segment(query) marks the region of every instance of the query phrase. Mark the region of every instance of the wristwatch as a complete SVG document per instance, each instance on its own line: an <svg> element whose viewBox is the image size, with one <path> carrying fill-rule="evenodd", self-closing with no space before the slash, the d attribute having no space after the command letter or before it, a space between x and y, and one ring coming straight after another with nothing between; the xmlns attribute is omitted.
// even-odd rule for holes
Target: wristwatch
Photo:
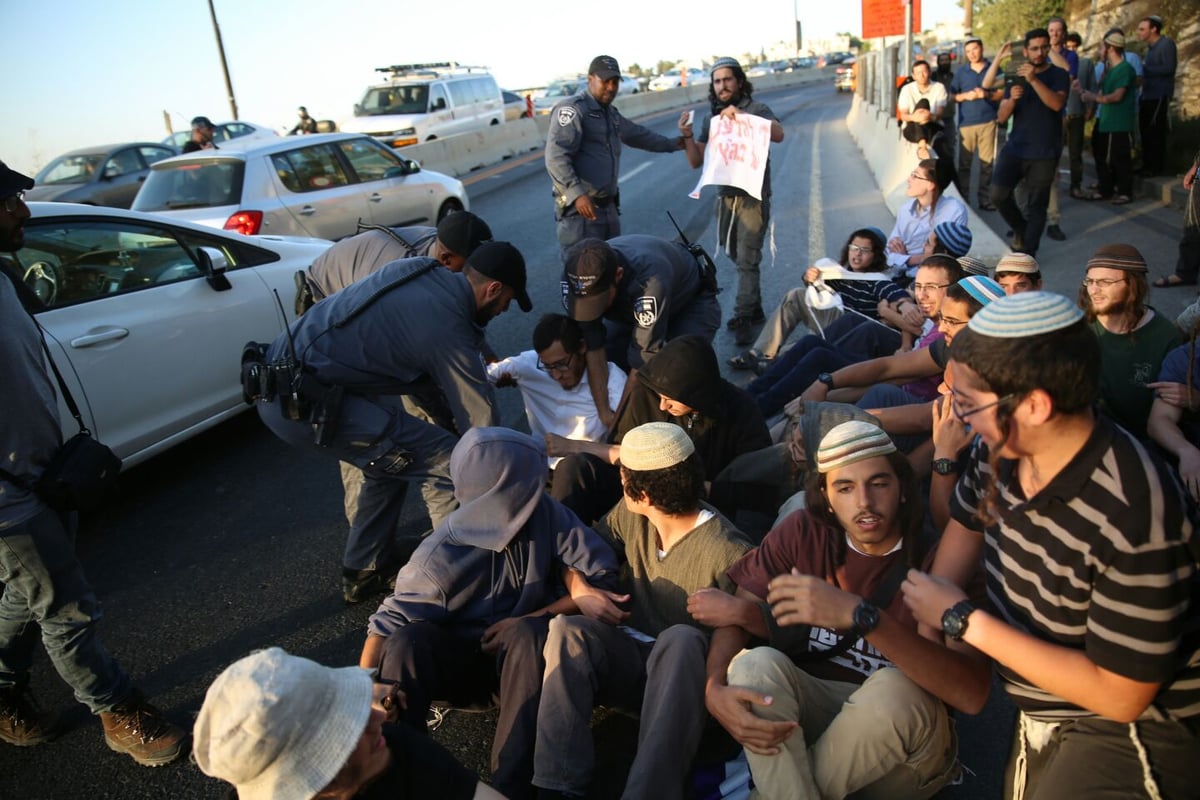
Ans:
<svg viewBox="0 0 1200 800"><path fill-rule="evenodd" d="M880 612L877 606L865 599L858 604L853 613L853 631L861 637L871 633L880 623Z"/></svg>
<svg viewBox="0 0 1200 800"><path fill-rule="evenodd" d="M817 380L827 386L827 388L831 390L835 388L833 375L827 372L818 373Z"/></svg>
<svg viewBox="0 0 1200 800"><path fill-rule="evenodd" d="M962 600L944 612L941 622L944 634L955 641L961 641L968 627L969 615L977 609L967 600Z"/></svg>
<svg viewBox="0 0 1200 800"><path fill-rule="evenodd" d="M932 461L932 468L933 472L939 475L952 475L958 473L957 464L954 459L944 458L937 458Z"/></svg>

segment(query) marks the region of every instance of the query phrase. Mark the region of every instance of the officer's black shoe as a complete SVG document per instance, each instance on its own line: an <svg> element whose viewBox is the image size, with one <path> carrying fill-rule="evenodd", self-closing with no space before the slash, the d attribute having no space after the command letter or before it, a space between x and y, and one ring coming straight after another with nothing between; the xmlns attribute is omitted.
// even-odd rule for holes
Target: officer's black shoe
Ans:
<svg viewBox="0 0 1200 800"><path fill-rule="evenodd" d="M343 568L342 583L343 598L346 604L356 604L372 597L383 593L389 589L389 580L388 573L382 571L369 569L363 570L355 570Z"/></svg>
<svg viewBox="0 0 1200 800"><path fill-rule="evenodd" d="M1067 237L1066 235L1058 225L1051 225L1047 227L1046 232L1047 236L1052 239L1058 241L1065 241Z"/></svg>

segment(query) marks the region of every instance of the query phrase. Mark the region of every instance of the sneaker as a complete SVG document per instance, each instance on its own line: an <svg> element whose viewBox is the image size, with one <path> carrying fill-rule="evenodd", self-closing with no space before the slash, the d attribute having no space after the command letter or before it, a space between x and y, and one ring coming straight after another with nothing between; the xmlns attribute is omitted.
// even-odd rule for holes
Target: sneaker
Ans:
<svg viewBox="0 0 1200 800"><path fill-rule="evenodd" d="M1058 225L1049 225L1046 230L1046 235L1050 238L1057 241L1065 241L1067 237L1066 235Z"/></svg>
<svg viewBox="0 0 1200 800"><path fill-rule="evenodd" d="M391 587L386 572L371 569L357 570L343 568L342 583L343 599L346 604L356 604L385 592Z"/></svg>
<svg viewBox="0 0 1200 800"><path fill-rule="evenodd" d="M135 690L129 697L110 711L100 713L106 744L115 752L128 754L139 764L152 767L169 764L183 754L188 734L185 730L167 721L158 709L148 703L139 691Z"/></svg>
<svg viewBox="0 0 1200 800"><path fill-rule="evenodd" d="M0 740L21 747L37 745L53 739L56 732L54 722L40 711L27 687L15 687L7 689L0 689Z"/></svg>

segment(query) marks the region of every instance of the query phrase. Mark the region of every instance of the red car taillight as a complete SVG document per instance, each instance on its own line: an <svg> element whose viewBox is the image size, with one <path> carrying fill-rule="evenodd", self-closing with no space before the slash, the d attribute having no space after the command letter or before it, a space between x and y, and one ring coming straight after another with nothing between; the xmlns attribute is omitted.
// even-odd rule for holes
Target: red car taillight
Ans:
<svg viewBox="0 0 1200 800"><path fill-rule="evenodd" d="M230 216L224 225L224 229L247 235L254 235L260 232L263 218L263 211L241 211Z"/></svg>

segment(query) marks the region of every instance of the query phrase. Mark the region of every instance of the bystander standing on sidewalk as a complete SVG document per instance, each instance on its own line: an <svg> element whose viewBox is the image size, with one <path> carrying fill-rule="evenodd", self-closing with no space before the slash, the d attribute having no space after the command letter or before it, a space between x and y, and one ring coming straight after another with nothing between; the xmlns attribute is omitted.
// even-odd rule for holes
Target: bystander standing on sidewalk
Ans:
<svg viewBox="0 0 1200 800"><path fill-rule="evenodd" d="M1081 92L1082 101L1107 106L1102 117L1097 122L1092 139L1094 156L1099 180L1097 191L1086 198L1094 201L1111 199L1114 205L1128 204L1132 199L1133 161L1133 142L1136 125L1136 75L1133 69L1125 60L1125 38L1119 31L1107 34L1104 39L1103 50L1106 68L1099 92Z"/></svg>
<svg viewBox="0 0 1200 800"><path fill-rule="evenodd" d="M965 202L969 202L972 162L978 156L979 164L978 205L981 210L996 210L989 197L992 171L995 158L997 132L996 127L997 99L1002 92L984 90L982 81L992 63L984 58L982 40L972 36L965 43L964 52L968 62L956 71L948 87L957 107L959 138L956 183L959 193Z"/></svg>
<svg viewBox="0 0 1200 800"><path fill-rule="evenodd" d="M1078 67L1076 78L1072 83L1066 106L1065 133L1069 157L1070 181L1070 195L1077 199L1084 199L1082 184L1085 123L1093 111L1093 105L1082 101L1082 91L1094 92L1098 84L1092 59L1080 53L1082 46L1082 38L1077 32L1070 32L1066 38L1066 48L1077 55Z"/></svg>
<svg viewBox="0 0 1200 800"><path fill-rule="evenodd" d="M1151 176L1163 173L1167 142L1169 106L1175 90L1175 75L1177 68L1177 51L1175 41L1162 34L1163 20L1158 15L1150 15L1140 21L1136 29L1137 37L1148 45L1143 62L1144 81L1142 85L1139 118L1142 146L1142 175Z"/></svg>

